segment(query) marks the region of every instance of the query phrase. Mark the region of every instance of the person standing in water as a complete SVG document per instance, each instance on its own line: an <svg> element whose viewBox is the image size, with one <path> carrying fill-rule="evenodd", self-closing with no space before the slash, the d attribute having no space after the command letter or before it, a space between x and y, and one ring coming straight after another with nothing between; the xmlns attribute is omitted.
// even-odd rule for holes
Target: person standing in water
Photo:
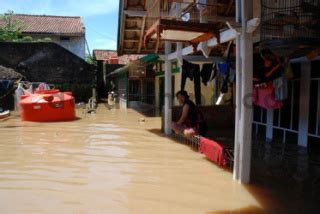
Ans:
<svg viewBox="0 0 320 214"><path fill-rule="evenodd" d="M203 136L206 134L207 129L207 125L204 119L202 114L198 109L194 103L189 99L189 94L185 91L180 91L176 93L176 96L179 102L182 107L182 113L178 121L174 122L172 122L172 128L175 133L183 133L183 134L188 136L197 135L199 134Z"/></svg>

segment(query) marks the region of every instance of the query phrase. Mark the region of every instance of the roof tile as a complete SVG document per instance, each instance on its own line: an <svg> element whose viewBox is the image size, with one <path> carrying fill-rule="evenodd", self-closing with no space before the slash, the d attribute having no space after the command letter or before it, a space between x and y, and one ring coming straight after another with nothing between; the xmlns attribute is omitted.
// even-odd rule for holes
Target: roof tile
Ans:
<svg viewBox="0 0 320 214"><path fill-rule="evenodd" d="M82 17L62 16L57 16L37 15L33 15L15 14L14 17L15 20L20 20L23 25L23 33L38 34L45 34L68 35L81 35L85 34L85 28L82 22ZM3 20L0 20L0 26L5 24Z"/></svg>

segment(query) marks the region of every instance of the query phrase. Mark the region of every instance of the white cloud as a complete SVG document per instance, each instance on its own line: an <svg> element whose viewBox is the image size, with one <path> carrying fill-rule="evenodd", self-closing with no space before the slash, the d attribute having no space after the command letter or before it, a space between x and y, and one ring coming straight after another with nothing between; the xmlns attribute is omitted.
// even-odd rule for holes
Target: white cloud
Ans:
<svg viewBox="0 0 320 214"><path fill-rule="evenodd" d="M117 12L119 4L119 0L0 0L1 7L0 12L1 13L11 10L17 13L39 14L56 15L84 16L90 16L107 14Z"/></svg>

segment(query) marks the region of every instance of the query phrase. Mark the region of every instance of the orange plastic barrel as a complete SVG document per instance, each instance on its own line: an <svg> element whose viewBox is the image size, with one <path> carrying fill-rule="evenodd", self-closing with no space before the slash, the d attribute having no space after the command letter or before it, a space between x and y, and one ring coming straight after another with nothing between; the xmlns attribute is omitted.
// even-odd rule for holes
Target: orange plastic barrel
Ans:
<svg viewBox="0 0 320 214"><path fill-rule="evenodd" d="M20 105L21 113L21 117L23 121L44 122L72 121L76 119L75 110L75 101L73 96L71 92L67 92L63 93L58 90L49 90L45 91L38 91L34 94L30 95L25 95L21 97Z"/></svg>

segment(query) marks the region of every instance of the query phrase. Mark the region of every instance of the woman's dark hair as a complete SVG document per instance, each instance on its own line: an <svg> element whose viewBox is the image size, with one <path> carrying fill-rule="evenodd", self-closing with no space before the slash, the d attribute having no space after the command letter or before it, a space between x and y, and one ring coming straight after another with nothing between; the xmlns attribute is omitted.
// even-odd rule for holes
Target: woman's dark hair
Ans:
<svg viewBox="0 0 320 214"><path fill-rule="evenodd" d="M178 91L176 94L176 97L180 96L178 95L183 96L187 99L189 99L189 96L187 92L183 90L180 90L182 91Z"/></svg>

